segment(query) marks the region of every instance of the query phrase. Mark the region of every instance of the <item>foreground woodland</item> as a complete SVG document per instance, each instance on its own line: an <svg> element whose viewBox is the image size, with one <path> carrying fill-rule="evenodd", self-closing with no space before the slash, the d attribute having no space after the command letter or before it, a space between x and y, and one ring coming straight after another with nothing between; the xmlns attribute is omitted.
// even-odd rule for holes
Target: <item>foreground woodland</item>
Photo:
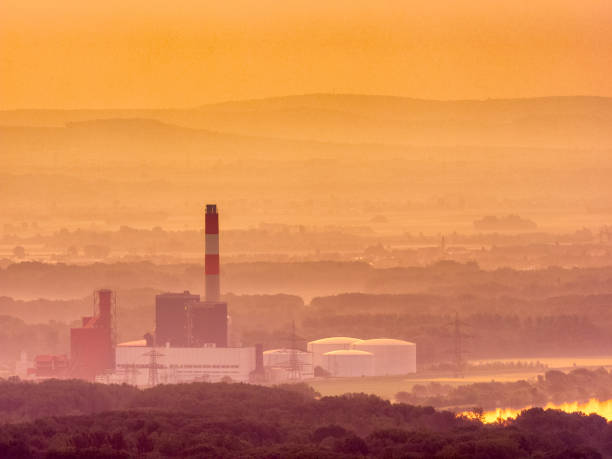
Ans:
<svg viewBox="0 0 612 459"><path fill-rule="evenodd" d="M39 384L10 381L0 381L0 413L4 422L0 427L0 456L5 458L44 457L264 457L268 458L363 457L514 458L518 457L595 458L612 456L612 425L598 415L568 414L551 410L533 409L523 412L517 419L490 425L432 408L390 403L372 395L352 394L335 397L320 397L306 386L300 385L269 388L242 384L206 383L160 386L145 391L126 386L107 386L74 381L50 380Z"/></svg>

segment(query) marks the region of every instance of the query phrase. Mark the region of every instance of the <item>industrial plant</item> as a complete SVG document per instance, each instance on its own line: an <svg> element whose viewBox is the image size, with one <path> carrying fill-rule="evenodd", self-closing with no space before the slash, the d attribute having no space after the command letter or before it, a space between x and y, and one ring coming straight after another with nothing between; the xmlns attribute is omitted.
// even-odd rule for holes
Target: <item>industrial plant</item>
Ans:
<svg viewBox="0 0 612 459"><path fill-rule="evenodd" d="M70 355L38 355L34 360L32 368L27 369L27 376L33 379L60 378L75 378L106 383L125 383L137 386L152 386L162 383L178 383L199 381L212 382L224 381L270 383L310 379L316 376L343 377L381 376L414 373L416 369L416 344L394 339L362 339L347 337L324 338L309 342L306 350L299 350L293 341L291 348L264 350L260 344L249 347L231 347L228 338L229 315L228 304L220 300L219 217L216 204L208 204L205 209L205 249L204 298L189 291L161 293L155 297L155 329L139 340L116 343L117 300L113 291L104 288L94 292L92 316L83 317L81 327L70 329Z"/></svg>

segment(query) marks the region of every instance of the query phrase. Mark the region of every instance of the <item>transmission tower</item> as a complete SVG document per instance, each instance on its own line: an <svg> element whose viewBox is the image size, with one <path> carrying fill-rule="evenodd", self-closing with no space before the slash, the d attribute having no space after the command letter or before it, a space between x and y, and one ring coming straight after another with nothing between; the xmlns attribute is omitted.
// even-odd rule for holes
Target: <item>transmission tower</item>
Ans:
<svg viewBox="0 0 612 459"><path fill-rule="evenodd" d="M297 380L301 379L301 367L298 355L297 344L297 338L295 328L295 322L293 319L292 323L291 342L291 346L289 358L289 363L288 367L290 380Z"/></svg>
<svg viewBox="0 0 612 459"><path fill-rule="evenodd" d="M154 348L152 350L142 355L150 358L149 363L146 368L148 368L149 372L148 385L151 387L156 386L159 382L159 375L158 370L163 367L158 363L157 359L165 355L160 353Z"/></svg>
<svg viewBox="0 0 612 459"><path fill-rule="evenodd" d="M306 341L296 334L295 322L293 319L291 327L291 330L288 336L286 334L285 339L288 343L289 347L288 352L288 360L278 363L278 366L285 369L289 380L300 380L302 377L302 370L304 365L299 356L298 341Z"/></svg>

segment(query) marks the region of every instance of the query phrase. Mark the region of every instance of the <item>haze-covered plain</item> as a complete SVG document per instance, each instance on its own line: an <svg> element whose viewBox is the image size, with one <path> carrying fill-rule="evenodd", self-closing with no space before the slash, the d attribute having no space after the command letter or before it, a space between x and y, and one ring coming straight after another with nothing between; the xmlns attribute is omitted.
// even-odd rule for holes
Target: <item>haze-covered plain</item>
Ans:
<svg viewBox="0 0 612 459"><path fill-rule="evenodd" d="M452 332L448 326L456 312L465 318L469 330L476 329L472 358L508 358L524 356L610 353L605 332L610 281L612 199L607 184L610 176L612 99L593 97L565 97L509 100L431 101L390 97L322 94L223 103L182 110L24 110L0 112L2 163L1 266L2 310L19 330L55 321L26 346L33 352L47 348L66 349L68 324L87 312L91 290L104 286L120 291L119 338L136 339L153 327L153 296L161 291L203 290L203 204L216 201L221 215L222 288L231 306L235 344L263 343L269 348L287 345L284 331L294 319L304 339L343 334L362 337L393 336L418 342L420 365L434 365L451 360ZM6 365L18 356L20 343L6 348ZM572 328L572 341L563 333Z"/></svg>
<svg viewBox="0 0 612 459"><path fill-rule="evenodd" d="M488 215L505 216L513 213L536 223L539 231L564 232L603 226L612 208L606 186L610 171L612 101L606 98L580 97L444 102L370 96L312 95L219 104L186 110L125 111L95 110L53 111L20 110L0 112L2 163L3 223L34 225L35 231L18 231L25 234L70 228L114 230L124 225L141 229L198 230L203 196L221 205L224 230L251 228L268 223L320 228L337 226L382 234L474 232L473 222Z"/></svg>
<svg viewBox="0 0 612 459"><path fill-rule="evenodd" d="M80 1L4 0L0 8L0 457L284 457L589 458L612 457L612 230L612 79L610 1L541 0L536 2L361 0L311 1L237 0L228 3L187 0ZM70 345L75 327L103 326L109 349L117 343L155 337L155 296L166 291L204 294L204 205L216 203L220 220L221 299L228 307L228 346L259 350L307 349L307 342L325 337L392 338L416 342L416 374L332 378L329 368L315 367L309 380L296 381L295 351L280 368L255 369L244 384L234 384L229 372L219 383L204 382L219 369L243 365L171 365L158 380L155 340L148 365L116 365L112 375L99 373L95 382L48 379L42 374L74 374L86 346ZM98 288L116 293L116 309L90 320ZM168 384L177 368L210 368L190 384ZM131 386L142 371L148 372L148 388ZM185 342L192 339L192 314L186 313ZM274 385L282 371L291 383Z"/></svg>

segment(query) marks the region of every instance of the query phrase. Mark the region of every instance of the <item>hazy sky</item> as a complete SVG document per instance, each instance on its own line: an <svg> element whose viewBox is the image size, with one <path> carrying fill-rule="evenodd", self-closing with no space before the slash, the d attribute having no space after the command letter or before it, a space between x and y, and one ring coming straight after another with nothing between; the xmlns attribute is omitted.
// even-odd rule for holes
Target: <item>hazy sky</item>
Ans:
<svg viewBox="0 0 612 459"><path fill-rule="evenodd" d="M586 94L612 96L612 1L608 0L396 0L226 0L1 0L0 5L0 108L182 107L224 100L317 92L384 94L443 99L515 97Z"/></svg>

